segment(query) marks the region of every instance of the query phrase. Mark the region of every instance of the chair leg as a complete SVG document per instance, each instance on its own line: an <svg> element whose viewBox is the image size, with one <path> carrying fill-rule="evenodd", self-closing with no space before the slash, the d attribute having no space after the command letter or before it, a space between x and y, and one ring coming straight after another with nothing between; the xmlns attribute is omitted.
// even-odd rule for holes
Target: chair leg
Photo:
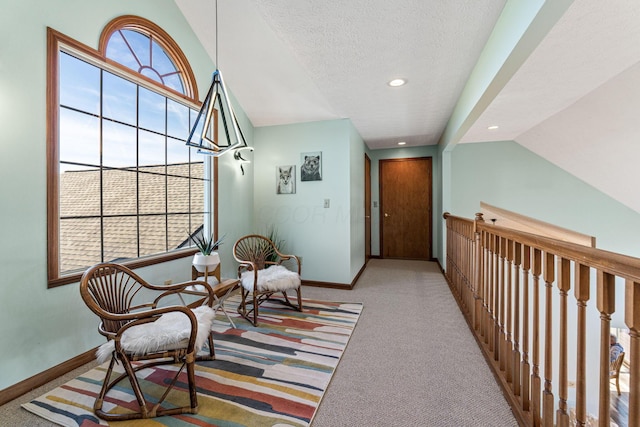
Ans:
<svg viewBox="0 0 640 427"><path fill-rule="evenodd" d="M104 398L108 390L109 383L111 382L111 377L116 360L115 359L115 355L113 355L110 362L109 366L106 372L100 392L94 403L94 411L97 413L102 411L102 407L104 402Z"/></svg>
<svg viewBox="0 0 640 427"><path fill-rule="evenodd" d="M207 340L209 349L209 355L205 355L197 356L197 360L202 361L208 361L215 360L215 352L213 338L213 332L212 330L209 334L209 335Z"/></svg>
<svg viewBox="0 0 640 427"><path fill-rule="evenodd" d="M616 385L618 396L621 396L621 394L619 382L619 376L620 375L616 376Z"/></svg>
<svg viewBox="0 0 640 427"><path fill-rule="evenodd" d="M302 312L302 303L301 292L300 288L296 288L295 290L297 295L297 305L291 302L289 299L286 291L282 291L282 292L284 299L284 304L288 305L290 307L295 309L300 312Z"/></svg>
<svg viewBox="0 0 640 427"><path fill-rule="evenodd" d="M296 290L297 295L298 307L298 311L302 312L302 304L301 289L299 286Z"/></svg>
<svg viewBox="0 0 640 427"><path fill-rule="evenodd" d="M253 292L253 319L252 323L254 327L256 327L258 322L257 317L258 319L258 315L259 307L258 300L256 296L256 292Z"/></svg>
<svg viewBox="0 0 640 427"><path fill-rule="evenodd" d="M236 311L244 317L246 317L246 297L248 296L248 292L243 288L241 288L241 300Z"/></svg>
<svg viewBox="0 0 640 427"><path fill-rule="evenodd" d="M195 380L195 355L187 355L187 360L186 365L187 371L188 383L190 398L190 403L191 413L197 413L198 407L197 396L197 392ZM213 345L211 337L211 351L213 354Z"/></svg>
<svg viewBox="0 0 640 427"><path fill-rule="evenodd" d="M125 356L121 358L124 368L139 405L140 409L140 418L148 418L149 416L146 400L142 391L140 387L136 376L135 371L131 365L130 361Z"/></svg>
<svg viewBox="0 0 640 427"><path fill-rule="evenodd" d="M195 381L195 364L196 356L193 352L180 357L182 365L164 391L164 393L150 409L148 405L152 402L147 402L136 375L137 371L160 365L175 364L177 360L172 362L162 361L147 363L134 367L128 357L122 353L119 358L123 365L125 372L119 375L115 379L111 379L112 369L116 361L116 356L112 357L112 361L107 371L101 391L94 404L94 412L99 418L109 421L122 421L138 419L144 419L167 415L174 415L188 413L197 413L198 406L197 399L197 391ZM103 410L104 399L111 389L126 378L128 379L138 404L139 412L109 413ZM186 367L190 399L189 406L162 409L161 405L176 383L184 367Z"/></svg>
<svg viewBox="0 0 640 427"><path fill-rule="evenodd" d="M257 326L258 308L259 306L258 299L255 292L251 292L243 288L242 289L242 298L237 310L240 315L250 322L253 326ZM251 310L247 309L247 300L250 296L251 293L252 305Z"/></svg>

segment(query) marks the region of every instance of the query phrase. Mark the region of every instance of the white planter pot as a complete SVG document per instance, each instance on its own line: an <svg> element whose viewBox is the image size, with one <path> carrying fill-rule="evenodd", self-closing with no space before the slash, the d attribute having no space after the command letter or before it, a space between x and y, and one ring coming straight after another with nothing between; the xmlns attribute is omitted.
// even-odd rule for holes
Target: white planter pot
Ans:
<svg viewBox="0 0 640 427"><path fill-rule="evenodd" d="M201 253L197 253L195 254L192 262L197 271L204 273L206 269L210 273L212 273L220 262L219 254L216 252L211 253L213 254L208 255L204 255Z"/></svg>

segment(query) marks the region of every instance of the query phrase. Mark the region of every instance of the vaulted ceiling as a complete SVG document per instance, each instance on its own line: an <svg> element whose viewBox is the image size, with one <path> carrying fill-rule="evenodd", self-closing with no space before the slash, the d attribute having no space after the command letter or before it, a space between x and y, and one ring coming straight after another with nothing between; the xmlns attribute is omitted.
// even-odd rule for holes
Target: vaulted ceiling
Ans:
<svg viewBox="0 0 640 427"><path fill-rule="evenodd" d="M512 0L345 0L218 0L218 26L216 30L216 0L175 0L204 46L224 74L227 83L254 126L262 126L342 118L349 118L370 149L391 148L405 140L408 146L437 144L501 15ZM511 57L521 56L513 70L503 71L477 105L471 121L453 143L514 140L639 212L640 200L631 171L640 157L640 126L636 125L640 102L640 4L637 0L606 2L598 0L546 0L550 5L564 4L555 17L538 16L537 31L545 31L532 45L523 42L514 47ZM386 85L389 80L399 77L407 79L407 84L396 89ZM495 124L499 129L486 129Z"/></svg>

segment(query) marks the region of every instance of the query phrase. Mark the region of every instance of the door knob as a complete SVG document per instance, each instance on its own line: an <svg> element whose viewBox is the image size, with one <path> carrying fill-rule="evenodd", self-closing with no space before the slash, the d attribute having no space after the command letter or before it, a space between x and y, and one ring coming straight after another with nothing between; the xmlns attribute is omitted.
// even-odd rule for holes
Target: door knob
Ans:
<svg viewBox="0 0 640 427"><path fill-rule="evenodd" d="M384 217L389 217L390 215L388 213L384 213Z"/></svg>

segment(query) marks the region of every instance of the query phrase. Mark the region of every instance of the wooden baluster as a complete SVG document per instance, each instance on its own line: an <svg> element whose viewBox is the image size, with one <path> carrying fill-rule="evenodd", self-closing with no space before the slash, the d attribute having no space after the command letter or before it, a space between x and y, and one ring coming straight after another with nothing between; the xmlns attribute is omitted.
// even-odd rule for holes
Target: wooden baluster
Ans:
<svg viewBox="0 0 640 427"><path fill-rule="evenodd" d="M462 313L468 318L468 311L466 310L465 301L466 294L465 289L465 280L464 259L465 243L464 235L463 224L460 224L460 228L458 238L457 255L458 261L458 275L457 286L458 298L462 308Z"/></svg>
<svg viewBox="0 0 640 427"><path fill-rule="evenodd" d="M484 283L483 284L482 255L482 250L480 234L477 229L477 223L483 221L482 217L482 213L477 213L475 218L473 234L474 238L474 250L473 254L474 266L474 282L476 285L474 296L474 328L477 333L481 335L482 333L482 326L481 322L482 316L482 306Z"/></svg>
<svg viewBox="0 0 640 427"><path fill-rule="evenodd" d="M521 392L521 385L520 368L521 360L519 344L520 332L520 284L522 245L515 241L513 245L514 283L514 306L513 329L513 355L512 359L513 375L512 389L515 396L520 396Z"/></svg>
<svg viewBox="0 0 640 427"><path fill-rule="evenodd" d="M560 341L559 358L559 371L558 375L559 387L559 407L557 411L557 423L558 427L569 427L569 415L567 411L568 380L567 373L567 295L571 285L570 259L558 258L558 288L560 292L560 314L559 337Z"/></svg>
<svg viewBox="0 0 640 427"><path fill-rule="evenodd" d="M513 241L507 239L505 243L506 273L505 283L506 287L506 297L505 301L506 305L505 320L505 330L504 353L506 376L506 381L513 383L513 367L512 362L513 358L512 331L512 303L513 294L512 289L513 285L512 280L513 258Z"/></svg>
<svg viewBox="0 0 640 427"><path fill-rule="evenodd" d="M506 338L505 327L505 294L506 290L505 285L505 262L506 242L506 238L499 238L499 253L500 257L499 264L499 283L498 296L499 332L499 366L501 371L505 371Z"/></svg>
<svg viewBox="0 0 640 427"><path fill-rule="evenodd" d="M465 275L464 264L465 243L464 234L464 229L463 224L459 224L461 225L458 238L459 242L458 249L458 259L460 260L459 267L459 273L460 279L458 282L458 289L459 301L461 305L463 315L468 318L468 313L466 305L466 291L465 280L464 273Z"/></svg>
<svg viewBox="0 0 640 427"><path fill-rule="evenodd" d="M529 362L529 283L531 260L531 247L523 244L522 251L522 268L523 290L523 304L522 302L523 312L522 317L523 321L523 325L522 329L523 333L522 339L523 347L522 374L522 385L521 390L522 404L522 408L525 412L530 410L530 401L531 397L530 382L531 369Z"/></svg>
<svg viewBox="0 0 640 427"><path fill-rule="evenodd" d="M493 236L492 242L493 252L493 299L492 303L493 307L493 327L494 331L492 340L493 344L494 360L499 361L499 353L501 340L500 339L499 312L499 261L498 263L499 256L498 252L499 248L499 240L498 236Z"/></svg>
<svg viewBox="0 0 640 427"><path fill-rule="evenodd" d="M491 319L492 274L492 256L490 248L490 244L489 233L484 232L483 240L484 238L485 268L485 274L486 278L485 283L485 293L486 297L485 302L485 342L488 348L491 349L491 338L493 334Z"/></svg>
<svg viewBox="0 0 640 427"><path fill-rule="evenodd" d="M599 426L609 426L610 420L610 375L609 371L610 361L610 326L611 316L615 311L615 276L600 270L597 273L597 308L600 312L601 324L600 349L600 365Z"/></svg>
<svg viewBox="0 0 640 427"><path fill-rule="evenodd" d="M531 409L533 424L535 426L539 426L541 421L540 417L541 409L541 382L539 368L539 355L540 351L539 343L540 339L539 334L540 324L539 301L539 284L542 267L541 254L540 250L534 248L532 256L533 291L532 336L532 361L533 365L531 379Z"/></svg>
<svg viewBox="0 0 640 427"><path fill-rule="evenodd" d="M586 426L586 334L587 302L590 297L590 271L588 267L580 264L576 264L575 281L575 289L574 291L577 302L578 309L577 316L577 353L576 376L576 427L582 427Z"/></svg>
<svg viewBox="0 0 640 427"><path fill-rule="evenodd" d="M472 260L474 259L473 254L473 244L472 223L468 223L465 230L465 270L466 306L469 313L469 323L473 328L474 322L474 306L475 284L473 280L473 273Z"/></svg>
<svg viewBox="0 0 640 427"><path fill-rule="evenodd" d="M452 269L453 263L453 241L454 243L452 232L452 227L450 221L448 221L447 226L447 246L446 251L447 249L447 274L451 277L453 274L453 267Z"/></svg>
<svg viewBox="0 0 640 427"><path fill-rule="evenodd" d="M492 347L491 337L493 336L493 328L491 320L492 318L492 308L491 306L493 269L491 247L490 234L484 231L485 259L486 268L485 272L486 278L486 285L485 294L486 292L485 308L486 312L485 317L485 342L490 350Z"/></svg>
<svg viewBox="0 0 640 427"><path fill-rule="evenodd" d="M487 289L488 285L487 268L487 255L485 233L481 231L479 233L480 250L481 276L482 289L481 296L481 301L482 307L480 319L481 342L487 344L487 337L486 330L487 324L486 320L487 316Z"/></svg>
<svg viewBox="0 0 640 427"><path fill-rule="evenodd" d="M543 397L543 425L546 427L552 427L554 424L554 397L552 392L553 362L553 347L552 334L553 328L552 298L553 282L555 279L554 255L545 252L543 270L544 268L545 294L545 352L545 377Z"/></svg>
<svg viewBox="0 0 640 427"><path fill-rule="evenodd" d="M452 288L452 292L455 297L458 298L457 291L457 268L458 258L457 260L458 254L457 250L458 248L458 233L457 235L458 222L453 222L451 230L452 236L452 259L454 263L454 267L451 273L452 280L450 285Z"/></svg>
<svg viewBox="0 0 640 427"><path fill-rule="evenodd" d="M475 306L476 284L474 276L474 242L473 223L469 223L466 230L467 234L465 236L467 245L466 248L466 271L467 293L467 305L469 312L469 323L475 330Z"/></svg>
<svg viewBox="0 0 640 427"><path fill-rule="evenodd" d="M630 374L629 381L630 386L629 397L629 415L628 426L640 426L640 325L640 283L628 279L625 284L625 322L629 328L630 342L630 366L629 370Z"/></svg>

